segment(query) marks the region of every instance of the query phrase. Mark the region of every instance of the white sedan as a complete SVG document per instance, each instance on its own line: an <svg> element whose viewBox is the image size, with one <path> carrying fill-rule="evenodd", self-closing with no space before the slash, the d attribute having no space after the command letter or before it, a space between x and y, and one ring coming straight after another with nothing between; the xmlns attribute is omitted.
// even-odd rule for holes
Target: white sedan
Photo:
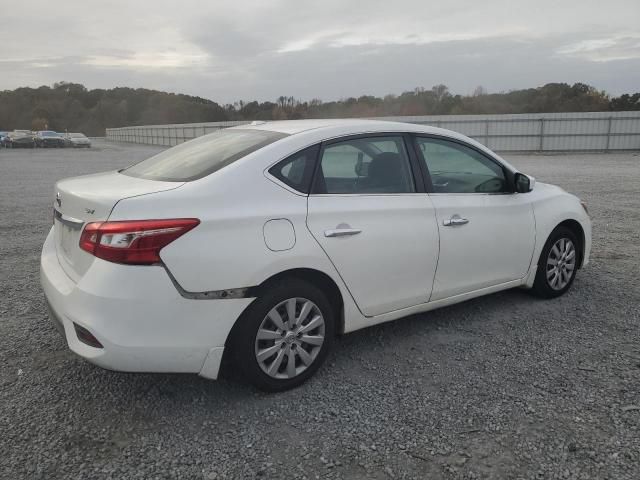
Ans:
<svg viewBox="0 0 640 480"><path fill-rule="evenodd" d="M322 363L336 335L514 287L526 287L542 297L553 298L569 290L578 269L588 263L591 244L591 224L586 208L579 199L556 186L534 182L484 146L455 132L413 124L357 120L311 120L259 123L221 130L185 143L122 170L58 181L54 203L54 224L43 246L40 278L53 317L72 351L97 365L114 370L140 372L192 372L215 380L223 364L233 367L260 389L276 391L297 386L311 376Z"/></svg>
<svg viewBox="0 0 640 480"><path fill-rule="evenodd" d="M68 145L74 147L80 147L91 148L91 143L90 139L85 136L84 134L80 133L67 133L63 136Z"/></svg>

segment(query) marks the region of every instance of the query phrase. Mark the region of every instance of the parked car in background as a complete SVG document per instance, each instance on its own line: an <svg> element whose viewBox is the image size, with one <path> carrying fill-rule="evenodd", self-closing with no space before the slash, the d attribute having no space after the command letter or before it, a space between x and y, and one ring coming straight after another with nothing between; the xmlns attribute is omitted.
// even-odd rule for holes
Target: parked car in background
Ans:
<svg viewBox="0 0 640 480"><path fill-rule="evenodd" d="M7 131L0 131L0 145L3 145L4 140L7 136L9 132Z"/></svg>
<svg viewBox="0 0 640 480"><path fill-rule="evenodd" d="M55 148L64 148L64 140L60 134L54 131L37 131L35 138L35 144L37 147L44 148L52 147Z"/></svg>
<svg viewBox="0 0 640 480"><path fill-rule="evenodd" d="M33 135L30 131L26 130L16 130L12 132L9 132L7 136L3 139L3 146L7 148L34 148L35 144Z"/></svg>
<svg viewBox="0 0 640 480"><path fill-rule="evenodd" d="M579 269L588 263L591 245L591 223L584 203L555 185L537 183L478 142L452 131L414 124L357 120L307 120L265 123L225 129L179 145L125 169L58 181L52 201L54 224L44 244L41 260L41 280L53 317L72 350L93 363L112 370L147 372L193 372L215 380L224 358L256 386L271 391L295 387L311 376L324 360L336 333L344 333L510 288L524 287L545 298L556 298L569 290Z"/></svg>
<svg viewBox="0 0 640 480"><path fill-rule="evenodd" d="M65 133L60 133L61 138L63 139L64 145L66 147L71 147L73 146L70 140L69 135L67 132L63 132Z"/></svg>
<svg viewBox="0 0 640 480"><path fill-rule="evenodd" d="M67 133L63 136L68 146L77 147L82 147L91 148L91 141L82 133Z"/></svg>

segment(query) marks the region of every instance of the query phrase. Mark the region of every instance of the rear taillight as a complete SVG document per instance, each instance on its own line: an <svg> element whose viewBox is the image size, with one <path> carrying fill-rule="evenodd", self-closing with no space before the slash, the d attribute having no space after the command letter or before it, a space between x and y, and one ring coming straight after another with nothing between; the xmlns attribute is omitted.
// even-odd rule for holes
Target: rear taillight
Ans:
<svg viewBox="0 0 640 480"><path fill-rule="evenodd" d="M160 220L120 221L90 223L85 226L80 238L80 248L99 258L112 262L126 264L147 265L160 263L161 259L159 255L161 249L199 224L199 219L168 219Z"/></svg>

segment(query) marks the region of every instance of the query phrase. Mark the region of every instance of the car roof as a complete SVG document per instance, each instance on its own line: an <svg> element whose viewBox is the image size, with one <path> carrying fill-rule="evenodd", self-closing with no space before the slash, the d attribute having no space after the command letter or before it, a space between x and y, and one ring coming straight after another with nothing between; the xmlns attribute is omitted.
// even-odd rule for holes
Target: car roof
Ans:
<svg viewBox="0 0 640 480"><path fill-rule="evenodd" d="M371 133L398 132L406 132L430 134L452 138L471 143L485 150L487 148L472 139L454 131L426 125L395 121L359 119L310 119L308 120L294 120L259 122L232 127L232 129L253 129L277 132L289 135L304 134L312 134L320 140L341 136Z"/></svg>
<svg viewBox="0 0 640 480"><path fill-rule="evenodd" d="M384 131L417 131L427 133L431 131L435 134L444 130L433 127L403 122L377 120L357 119L307 119L305 120L296 120L253 122L254 123L238 126L232 128L241 129L245 129L249 128L254 129L272 131L293 135L307 131L325 128L344 128L346 134L350 133Z"/></svg>
<svg viewBox="0 0 640 480"><path fill-rule="evenodd" d="M247 124L230 128L232 129L252 129L279 132L286 134L291 138L300 134L308 137L310 141L316 142L335 137L372 133L397 132L406 132L428 134L458 140L475 147L493 157L500 160L507 168L516 171L514 167L490 149L473 139L454 131L420 124L386 120L350 119L309 119L303 120L268 121Z"/></svg>

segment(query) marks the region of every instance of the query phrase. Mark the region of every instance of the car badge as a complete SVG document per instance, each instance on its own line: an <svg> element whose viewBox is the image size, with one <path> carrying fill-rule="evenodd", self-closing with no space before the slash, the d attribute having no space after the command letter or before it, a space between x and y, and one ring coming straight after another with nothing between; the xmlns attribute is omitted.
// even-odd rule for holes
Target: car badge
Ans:
<svg viewBox="0 0 640 480"><path fill-rule="evenodd" d="M60 191L59 193L58 191L56 194L56 202L59 208L60 207L61 207L62 202L61 197Z"/></svg>
<svg viewBox="0 0 640 480"><path fill-rule="evenodd" d="M91 215L95 213L95 209L84 208L86 213Z"/></svg>

